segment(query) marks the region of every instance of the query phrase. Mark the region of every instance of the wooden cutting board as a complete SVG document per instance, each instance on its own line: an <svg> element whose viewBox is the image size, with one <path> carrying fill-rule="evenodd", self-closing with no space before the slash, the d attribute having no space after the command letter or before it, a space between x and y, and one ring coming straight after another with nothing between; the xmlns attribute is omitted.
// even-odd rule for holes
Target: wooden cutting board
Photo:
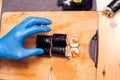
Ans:
<svg viewBox="0 0 120 80"><path fill-rule="evenodd" d="M96 73L96 69L94 66L94 64L90 57L89 52L89 45L91 38L95 35L98 25L98 16L97 12L93 11L87 12L84 11L80 12L11 12L7 12L2 15L2 22L1 33L1 37L3 36L15 26L19 23L24 19L29 16L43 17L51 19L53 23L50 26L52 30L51 32L47 33L38 33L40 34L44 34L48 35L56 33L64 33L68 35L68 40L69 40L71 36L75 35L79 38L80 44L79 48L80 52L79 56L69 59L69 60L63 56L64 57L58 56L52 56L51 58L46 56L37 57L35 56L19 61L7 59L0 59L0 79L11 80L48 80L50 71L50 69L51 65L53 69L52 72L52 80L95 80ZM33 35L31 36L25 40L24 45L26 47L34 47L36 46L35 42L36 38L36 35ZM11 41L11 43L13 42L15 41Z"/></svg>

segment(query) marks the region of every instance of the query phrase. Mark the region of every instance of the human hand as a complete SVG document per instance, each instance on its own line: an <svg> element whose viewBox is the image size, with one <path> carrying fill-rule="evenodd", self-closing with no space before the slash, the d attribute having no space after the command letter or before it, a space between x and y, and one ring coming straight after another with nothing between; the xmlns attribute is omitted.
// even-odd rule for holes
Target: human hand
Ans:
<svg viewBox="0 0 120 80"><path fill-rule="evenodd" d="M23 46L23 42L25 38L33 34L40 32L48 32L52 30L49 27L45 26L37 26L40 25L48 25L52 23L51 20L46 19L44 18L32 17L28 17L19 24L16 26L2 38L0 40L0 58L7 58L19 60L32 56L42 54L44 53L43 49L37 48L24 48Z"/></svg>

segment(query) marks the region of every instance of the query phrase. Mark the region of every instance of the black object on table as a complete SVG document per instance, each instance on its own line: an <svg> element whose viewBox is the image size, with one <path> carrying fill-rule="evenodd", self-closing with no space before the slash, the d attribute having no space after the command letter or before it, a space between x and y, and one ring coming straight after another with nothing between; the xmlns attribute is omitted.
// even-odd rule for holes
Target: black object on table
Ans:
<svg viewBox="0 0 120 80"><path fill-rule="evenodd" d="M63 10L91 10L92 8L93 0L82 0L82 2L80 3L76 3L71 0L72 1L62 0L58 0L58 5L63 6ZM66 2L68 3L65 3Z"/></svg>

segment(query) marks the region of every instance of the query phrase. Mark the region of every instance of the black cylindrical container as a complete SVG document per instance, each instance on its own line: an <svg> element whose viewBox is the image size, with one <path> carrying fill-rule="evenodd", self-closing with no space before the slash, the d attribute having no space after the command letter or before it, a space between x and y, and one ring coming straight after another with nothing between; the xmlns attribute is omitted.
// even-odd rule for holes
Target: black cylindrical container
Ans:
<svg viewBox="0 0 120 80"><path fill-rule="evenodd" d="M53 46L59 46L66 47L67 45L66 41L67 35L65 34L53 34L52 43Z"/></svg>
<svg viewBox="0 0 120 80"><path fill-rule="evenodd" d="M92 9L92 6L93 0L72 0L72 6L78 10L80 9L81 10L88 10Z"/></svg>
<svg viewBox="0 0 120 80"><path fill-rule="evenodd" d="M120 0L114 0L109 4L108 5L104 11L102 12L105 14L109 17L113 17L116 11L117 12L120 8Z"/></svg>
<svg viewBox="0 0 120 80"><path fill-rule="evenodd" d="M41 35L37 35L36 44L40 46L38 47L50 47L51 46L52 36Z"/></svg>
<svg viewBox="0 0 120 80"><path fill-rule="evenodd" d="M108 7L114 12L115 12L120 9L120 0L114 0L106 7Z"/></svg>
<svg viewBox="0 0 120 80"><path fill-rule="evenodd" d="M65 56L66 51L66 47L51 47L51 53L53 54L64 55Z"/></svg>

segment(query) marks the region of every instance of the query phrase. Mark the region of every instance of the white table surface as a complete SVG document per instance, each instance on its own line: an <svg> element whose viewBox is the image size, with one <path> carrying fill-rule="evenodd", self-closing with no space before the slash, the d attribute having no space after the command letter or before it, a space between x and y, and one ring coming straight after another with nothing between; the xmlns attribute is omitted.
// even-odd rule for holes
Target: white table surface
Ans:
<svg viewBox="0 0 120 80"><path fill-rule="evenodd" d="M103 11L105 8L112 0L96 0L97 7L97 11Z"/></svg>

